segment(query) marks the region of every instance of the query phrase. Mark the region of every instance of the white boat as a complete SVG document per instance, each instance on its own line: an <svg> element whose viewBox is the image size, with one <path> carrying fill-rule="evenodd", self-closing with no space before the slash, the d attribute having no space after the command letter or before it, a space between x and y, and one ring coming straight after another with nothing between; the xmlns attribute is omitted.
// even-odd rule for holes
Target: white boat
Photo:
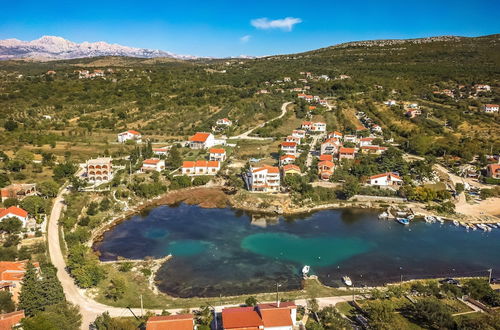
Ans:
<svg viewBox="0 0 500 330"><path fill-rule="evenodd" d="M406 218L409 220L413 220L414 219L414 215L410 215Z"/></svg>
<svg viewBox="0 0 500 330"><path fill-rule="evenodd" d="M442 217L437 216L434 218L442 224L444 224L444 219L440 218Z"/></svg>
<svg viewBox="0 0 500 330"><path fill-rule="evenodd" d="M456 226L459 226L460 224L457 220L453 220L453 224Z"/></svg>
<svg viewBox="0 0 500 330"><path fill-rule="evenodd" d="M432 223L436 222L436 219L432 216L425 216L424 218L427 223Z"/></svg>
<svg viewBox="0 0 500 330"><path fill-rule="evenodd" d="M465 222L460 222L460 225L466 228L470 228L469 227Z"/></svg>
<svg viewBox="0 0 500 330"><path fill-rule="evenodd" d="M379 214L378 218L381 219L385 219L389 217L387 216L389 216L387 212L382 212L384 213Z"/></svg>
<svg viewBox="0 0 500 330"><path fill-rule="evenodd" d="M344 277L343 275L342 280L347 286L352 286L352 282L350 278L351 277L345 276Z"/></svg>
<svg viewBox="0 0 500 330"><path fill-rule="evenodd" d="M308 274L310 270L310 266L306 265L302 268L302 272L303 276L308 276Z"/></svg>
<svg viewBox="0 0 500 330"><path fill-rule="evenodd" d="M469 224L469 226L472 230L476 231L474 230L477 230L477 227L473 224Z"/></svg>
<svg viewBox="0 0 500 330"><path fill-rule="evenodd" d="M486 225L493 229L497 229L499 227L495 224L491 223Z"/></svg>

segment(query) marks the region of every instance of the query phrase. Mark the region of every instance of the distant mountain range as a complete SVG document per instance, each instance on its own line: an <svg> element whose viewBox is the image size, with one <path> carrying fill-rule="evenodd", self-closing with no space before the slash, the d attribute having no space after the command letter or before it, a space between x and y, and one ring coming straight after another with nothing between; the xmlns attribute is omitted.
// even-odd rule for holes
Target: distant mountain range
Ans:
<svg viewBox="0 0 500 330"><path fill-rule="evenodd" d="M186 60L189 59L196 59L199 57L188 55L182 55L176 54L166 51L141 48L136 48L102 42L91 42L75 43L60 37L54 36L44 36L40 38L32 41L24 41L13 39L0 40L0 60L17 59L23 58L41 60L55 60L105 56L123 56L143 58L150 58L163 57Z"/></svg>

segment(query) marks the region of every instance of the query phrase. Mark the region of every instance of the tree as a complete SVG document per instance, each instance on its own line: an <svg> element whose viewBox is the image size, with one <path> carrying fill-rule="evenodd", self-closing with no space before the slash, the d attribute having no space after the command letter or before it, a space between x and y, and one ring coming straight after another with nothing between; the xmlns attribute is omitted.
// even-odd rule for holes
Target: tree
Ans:
<svg viewBox="0 0 500 330"><path fill-rule="evenodd" d="M93 324L96 330L135 330L139 327L134 320L128 319L123 319L111 318L108 312L104 312L103 314L99 315L96 319Z"/></svg>
<svg viewBox="0 0 500 330"><path fill-rule="evenodd" d="M464 184L462 183L456 183L455 188L457 194L459 194L464 191Z"/></svg>
<svg viewBox="0 0 500 330"><path fill-rule="evenodd" d="M9 313L14 311L15 309L15 305L12 299L12 296L10 292L6 291L0 291L0 313Z"/></svg>
<svg viewBox="0 0 500 330"><path fill-rule="evenodd" d="M15 159L27 164L31 163L34 159L34 154L28 150L24 149L19 149L15 154Z"/></svg>
<svg viewBox="0 0 500 330"><path fill-rule="evenodd" d="M3 203L4 207L7 208L12 206L16 206L19 205L19 200L11 197L12 198L7 198Z"/></svg>
<svg viewBox="0 0 500 330"><path fill-rule="evenodd" d="M0 230L9 234L16 234L20 232L22 228L22 221L15 217L4 218L0 223Z"/></svg>
<svg viewBox="0 0 500 330"><path fill-rule="evenodd" d="M180 167L182 164L182 158L180 153L177 147L175 146L173 147L172 147L168 155L167 160L167 164L168 164L170 168L174 169Z"/></svg>
<svg viewBox="0 0 500 330"><path fill-rule="evenodd" d="M177 189L186 188L191 186L191 178L185 175L180 175L182 176L177 176L172 179L171 183L170 188L174 190Z"/></svg>
<svg viewBox="0 0 500 330"><path fill-rule="evenodd" d="M30 261L26 266L26 270L22 281L20 294L19 297L19 309L24 309L26 316L34 316L38 312L42 311L45 306L45 302L43 298L40 294L40 289L37 272L34 266Z"/></svg>
<svg viewBox="0 0 500 330"><path fill-rule="evenodd" d="M412 305L408 308L408 312L412 318L416 320L427 328L438 329L448 329L453 328L455 323L449 310L446 306L437 299L433 297L429 298L425 298L418 301Z"/></svg>
<svg viewBox="0 0 500 330"><path fill-rule="evenodd" d="M21 201L20 206L30 214L32 215L36 215L41 214L46 212L47 205L47 201L42 198L38 196L28 196Z"/></svg>
<svg viewBox="0 0 500 330"><path fill-rule="evenodd" d="M393 305L390 301L386 300L378 300L380 301L369 302L366 310L371 321L370 324L373 328L378 329L391 329L391 323L393 323L395 318L394 313L394 309Z"/></svg>
<svg viewBox="0 0 500 330"><path fill-rule="evenodd" d="M8 131L13 131L17 129L18 128L18 124L15 121L11 120L7 120L4 124L4 128Z"/></svg>
<svg viewBox="0 0 500 330"><path fill-rule="evenodd" d="M9 185L10 184L10 180L7 174L5 173L0 173L0 188L3 188Z"/></svg>
<svg viewBox="0 0 500 330"><path fill-rule="evenodd" d="M213 315L209 306L207 305L202 305L198 311L196 311L196 317L197 321L199 324L207 326L211 324L213 317Z"/></svg>
<svg viewBox="0 0 500 330"><path fill-rule="evenodd" d="M314 298L309 300L308 299L307 304L308 308L311 313L317 313L319 310L319 305L317 299Z"/></svg>
<svg viewBox="0 0 500 330"><path fill-rule="evenodd" d="M319 311L318 315L321 321L322 325L326 327L326 329L351 329L350 322L345 318L332 306L328 306Z"/></svg>
<svg viewBox="0 0 500 330"><path fill-rule="evenodd" d="M105 293L106 298L116 301L122 298L126 290L125 282L123 280L119 279L112 279L110 282L109 286L106 288Z"/></svg>
<svg viewBox="0 0 500 330"><path fill-rule="evenodd" d="M360 189L360 185L358 181L355 177L348 177L342 188L342 193L345 199L348 199L358 193Z"/></svg>
<svg viewBox="0 0 500 330"><path fill-rule="evenodd" d="M245 301L245 305L248 306L256 306L258 302L256 298L253 296L248 297Z"/></svg>
<svg viewBox="0 0 500 330"><path fill-rule="evenodd" d="M50 305L43 311L30 318L23 319L22 324L24 330L76 330L80 329L82 322L82 318L78 307L67 302L61 302L57 304Z"/></svg>
<svg viewBox="0 0 500 330"><path fill-rule="evenodd" d="M74 174L75 174L77 170L77 166L69 162L67 162L56 165L53 170L54 175L53 175L55 180L58 181L62 180L62 179L70 177Z"/></svg>
<svg viewBox="0 0 500 330"><path fill-rule="evenodd" d="M56 197L59 190L59 184L56 182L52 180L48 180L48 181L41 182L38 186L38 191L42 196L52 198L52 197Z"/></svg>

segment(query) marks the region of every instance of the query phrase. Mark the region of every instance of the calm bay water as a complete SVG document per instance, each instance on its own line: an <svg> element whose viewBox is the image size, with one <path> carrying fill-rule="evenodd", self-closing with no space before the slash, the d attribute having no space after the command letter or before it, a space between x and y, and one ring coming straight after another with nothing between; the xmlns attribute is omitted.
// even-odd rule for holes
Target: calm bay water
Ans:
<svg viewBox="0 0 500 330"><path fill-rule="evenodd" d="M486 234L479 230L467 232L463 227L456 227L451 224L439 225L416 221L405 227L393 221L377 220L377 214L370 211L353 209L320 211L312 214L277 220L256 220L246 213L230 209L207 209L182 204L177 207L161 206L123 222L105 234L103 240L93 246L101 255L101 260L113 260L120 256L133 259L148 257L162 257L170 253L175 257L160 268L156 278L162 291L179 297L230 295L273 291L277 282L283 283L282 289L287 290L301 288L301 268L307 264L323 283L333 286L341 285L340 278L344 275L350 275L355 285L375 285L404 279L443 276L486 276L488 267L500 272L500 228Z"/></svg>

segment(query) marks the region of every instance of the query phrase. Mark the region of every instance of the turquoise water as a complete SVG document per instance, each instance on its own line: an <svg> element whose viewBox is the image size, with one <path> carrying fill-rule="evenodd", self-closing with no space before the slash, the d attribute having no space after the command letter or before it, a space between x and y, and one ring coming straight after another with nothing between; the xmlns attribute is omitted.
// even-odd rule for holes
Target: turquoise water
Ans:
<svg viewBox="0 0 500 330"><path fill-rule="evenodd" d="M260 219L244 212L230 209L207 209L183 204L176 207L161 206L124 221L105 234L102 241L95 244L94 249L99 252L101 260L113 260L120 256L133 259L149 257L159 258L172 253L174 257L159 269L156 279L160 290L175 296L185 297L230 295L273 291L277 282L281 282L284 290L297 289L301 287L300 271L304 265L310 265L312 273L317 275L323 283L333 286L341 285L341 277L348 274L356 285L375 285L404 279L443 276L467 276L486 275L487 268L492 268L497 277L500 269L500 228L486 234L481 231L467 232L463 227L456 227L451 224L428 224L422 221L413 221L410 226L403 226L393 221L378 220L377 214L370 211L357 209L327 210L291 218Z"/></svg>

